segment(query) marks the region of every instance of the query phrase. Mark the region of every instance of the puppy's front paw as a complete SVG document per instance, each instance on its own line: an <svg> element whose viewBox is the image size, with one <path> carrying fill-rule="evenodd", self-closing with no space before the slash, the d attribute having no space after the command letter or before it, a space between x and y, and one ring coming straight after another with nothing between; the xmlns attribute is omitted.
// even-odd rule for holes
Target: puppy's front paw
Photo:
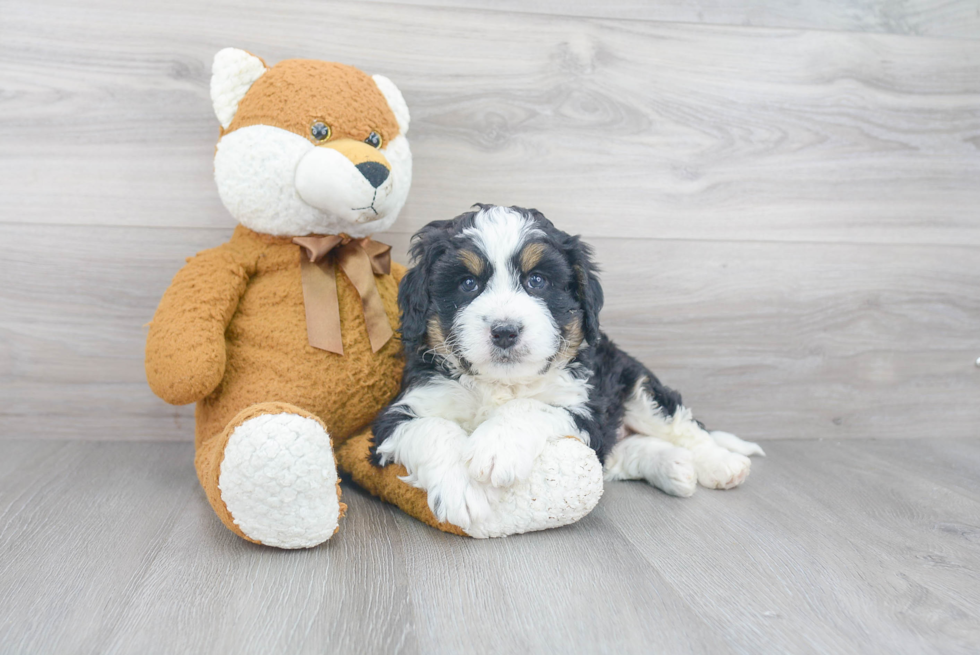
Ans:
<svg viewBox="0 0 980 655"><path fill-rule="evenodd" d="M439 481L426 488L429 507L439 522L446 521L466 530L485 519L490 513L489 501L484 489L472 480L461 465L444 471Z"/></svg>
<svg viewBox="0 0 980 655"><path fill-rule="evenodd" d="M731 452L720 447L714 445L694 450L694 463L699 483L703 486L716 489L731 489L743 483L748 476L751 466L751 462L746 456Z"/></svg>
<svg viewBox="0 0 980 655"><path fill-rule="evenodd" d="M529 439L522 439L499 426L488 423L482 425L470 435L464 457L467 463L470 476L477 481L491 484L495 487L507 487L530 476L534 460L537 455Z"/></svg>

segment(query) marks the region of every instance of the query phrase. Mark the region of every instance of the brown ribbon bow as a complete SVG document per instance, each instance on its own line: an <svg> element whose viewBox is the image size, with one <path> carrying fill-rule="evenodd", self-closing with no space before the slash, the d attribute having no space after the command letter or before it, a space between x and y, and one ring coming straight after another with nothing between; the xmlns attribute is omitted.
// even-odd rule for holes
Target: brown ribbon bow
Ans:
<svg viewBox="0 0 980 655"><path fill-rule="evenodd" d="M372 241L369 237L354 239L344 235L294 237L293 241L305 251L306 257L301 257L301 271L309 344L317 348L342 355L343 351L338 297L337 293L335 263L339 265L356 289L360 297L372 351L377 352L394 335L373 275L388 275L391 269L390 246Z"/></svg>

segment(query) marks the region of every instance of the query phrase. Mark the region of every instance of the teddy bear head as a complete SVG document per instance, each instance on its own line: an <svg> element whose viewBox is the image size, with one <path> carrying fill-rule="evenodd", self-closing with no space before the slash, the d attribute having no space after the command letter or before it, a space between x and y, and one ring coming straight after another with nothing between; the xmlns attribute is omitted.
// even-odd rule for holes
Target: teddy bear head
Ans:
<svg viewBox="0 0 980 655"><path fill-rule="evenodd" d="M241 224L257 232L279 236L343 234L359 239L392 226L405 202L411 182L412 160L406 136L410 115L401 93L389 79L379 75L370 76L348 65L311 60L284 60L271 67L242 49L226 48L215 55L211 81L211 99L222 128L214 159L215 180L224 205Z"/></svg>

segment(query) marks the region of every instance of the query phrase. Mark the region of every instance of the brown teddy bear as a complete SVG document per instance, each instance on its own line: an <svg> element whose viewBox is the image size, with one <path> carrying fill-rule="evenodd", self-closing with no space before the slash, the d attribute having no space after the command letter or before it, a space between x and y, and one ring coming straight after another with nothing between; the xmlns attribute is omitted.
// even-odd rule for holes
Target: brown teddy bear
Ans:
<svg viewBox="0 0 980 655"><path fill-rule="evenodd" d="M389 247L369 239L392 225L405 202L411 181L411 155L406 137L410 113L392 81L342 64L310 60L285 60L271 67L245 51L227 48L215 56L210 96L222 129L215 153L215 180L223 203L240 224L229 242L189 259L163 296L149 328L145 363L148 382L156 394L171 404L196 403L196 467L201 484L218 517L236 534L253 542L285 548L312 547L332 537L347 507L341 502L336 459L364 487L429 524L457 534L496 536L568 523L588 513L601 493L601 470L591 450L562 445L563 468L556 466L552 452L542 456L543 468L534 485L511 490L502 497L496 524L468 530L435 520L424 492L400 480L407 472L402 466L374 467L367 458L372 436L365 428L398 391L403 363L398 326L397 288L406 269L390 260ZM557 493L558 511L548 504L563 482L571 481L573 502ZM555 480L572 456L578 474L565 481Z"/></svg>

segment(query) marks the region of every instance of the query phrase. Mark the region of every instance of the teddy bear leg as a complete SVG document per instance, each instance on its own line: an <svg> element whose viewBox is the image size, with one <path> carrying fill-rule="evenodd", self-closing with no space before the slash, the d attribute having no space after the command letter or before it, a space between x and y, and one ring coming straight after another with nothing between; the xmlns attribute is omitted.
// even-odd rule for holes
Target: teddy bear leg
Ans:
<svg viewBox="0 0 980 655"><path fill-rule="evenodd" d="M195 460L199 479L216 514L229 529L249 541L279 548L305 548L315 546L329 539L338 529L347 506L340 502L340 490L335 458L326 426L314 415L290 404L271 402L253 405L240 412L221 433L200 443Z"/></svg>
<svg viewBox="0 0 980 655"><path fill-rule="evenodd" d="M341 468L349 473L354 481L372 494L401 508L404 512L429 525L449 533L478 538L499 537L558 527L576 522L588 514L599 501L603 490L602 467L594 451L577 439L569 437L548 442L536 461L531 475L525 480L508 487L496 489L490 495L490 514L478 524L471 524L467 530L447 522L439 522L428 506L427 492L404 481L409 474L403 465L394 463L379 468L372 461L370 455L373 436L370 430L365 430L339 445L337 453Z"/></svg>

